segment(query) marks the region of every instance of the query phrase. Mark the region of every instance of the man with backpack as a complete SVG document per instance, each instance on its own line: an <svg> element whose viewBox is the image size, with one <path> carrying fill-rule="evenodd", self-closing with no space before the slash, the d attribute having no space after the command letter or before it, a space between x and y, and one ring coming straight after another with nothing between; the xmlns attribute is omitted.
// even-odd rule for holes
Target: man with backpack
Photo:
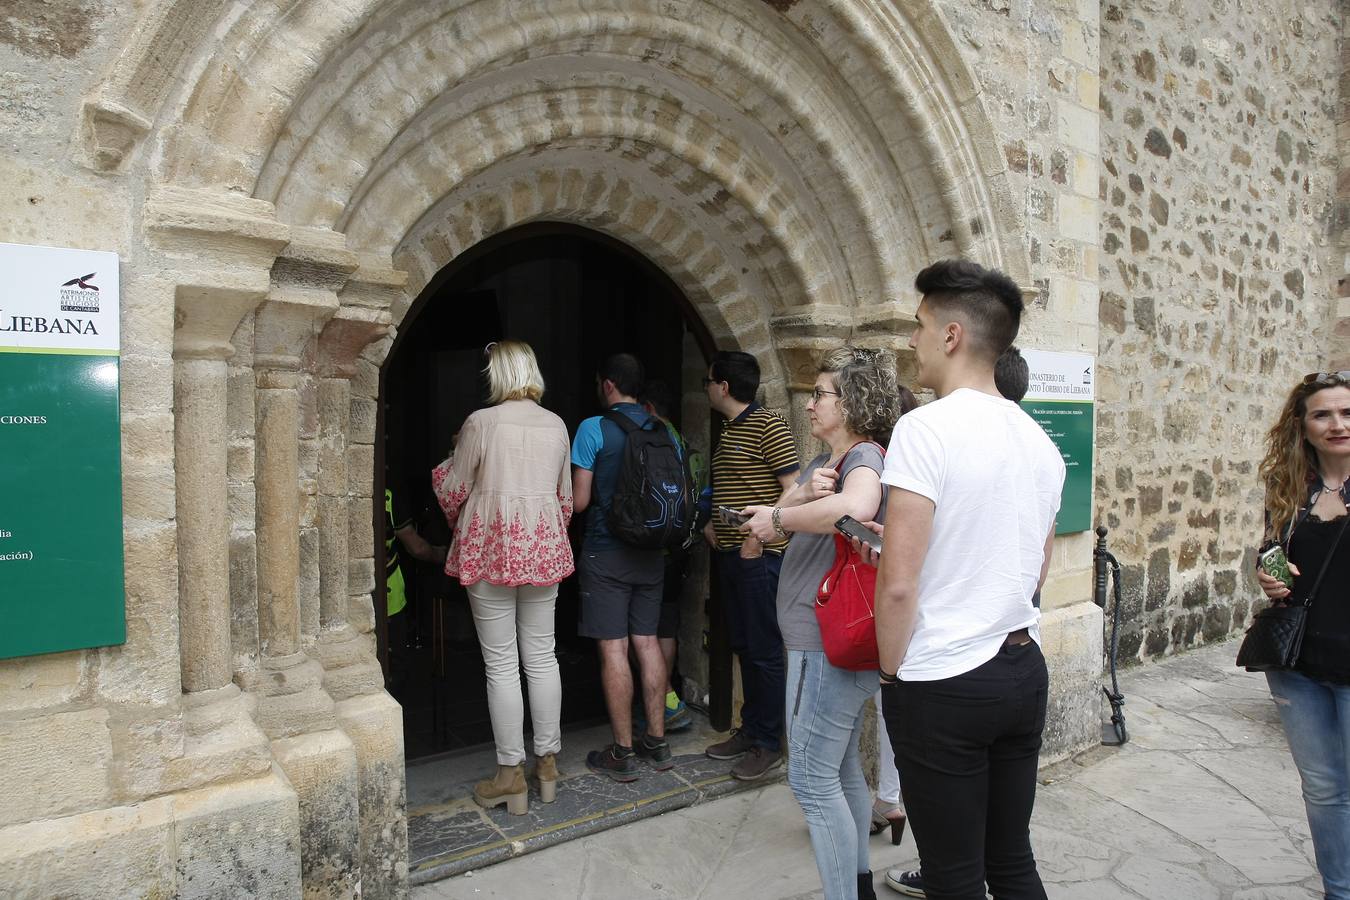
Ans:
<svg viewBox="0 0 1350 900"><path fill-rule="evenodd" d="M579 427L572 448L574 509L577 514L589 509L578 565L581 609L579 633L598 641L603 686L614 742L587 755L587 768L623 783L638 778L637 757L645 758L659 772L674 765L664 734L666 668L657 637L664 583L664 548L681 543L688 534L694 510L687 467L663 423L647 413L637 400L644 386L644 368L632 354L620 353L606 359L597 374L597 390L606 414L585 419ZM632 725L633 680L628 660L630 641L638 661L648 731L635 742Z"/></svg>

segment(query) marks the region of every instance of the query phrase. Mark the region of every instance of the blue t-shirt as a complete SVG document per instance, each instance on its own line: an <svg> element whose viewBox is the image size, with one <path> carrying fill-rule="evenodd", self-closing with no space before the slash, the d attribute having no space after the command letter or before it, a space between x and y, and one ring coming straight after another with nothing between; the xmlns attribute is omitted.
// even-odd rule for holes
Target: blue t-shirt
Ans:
<svg viewBox="0 0 1350 900"><path fill-rule="evenodd" d="M610 503L616 489L626 436L619 426L601 416L586 418L579 426L573 442L571 461L573 465L593 472L592 493L583 540L583 549L587 551L613 550L628 546L608 532L607 517ZM650 417L639 404L623 402L613 405L611 409L622 413L639 425L645 424Z"/></svg>

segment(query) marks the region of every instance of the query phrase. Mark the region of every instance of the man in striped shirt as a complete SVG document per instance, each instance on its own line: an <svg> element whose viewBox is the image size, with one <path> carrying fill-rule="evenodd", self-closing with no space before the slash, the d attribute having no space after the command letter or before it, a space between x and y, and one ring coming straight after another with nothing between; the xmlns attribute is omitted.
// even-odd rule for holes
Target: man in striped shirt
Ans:
<svg viewBox="0 0 1350 900"><path fill-rule="evenodd" d="M713 548L732 647L739 659L744 698L741 729L733 729L729 738L706 749L710 758L737 761L730 774L741 780L756 780L783 763L781 742L784 725L785 673L782 640L777 622L776 595L785 540L764 544L714 514L704 533ZM711 464L713 505L740 510L749 505L774 505L783 491L792 485L799 468L793 437L784 420L754 403L761 373L755 357L743 352L721 351L715 354L704 382L712 409L726 418Z"/></svg>

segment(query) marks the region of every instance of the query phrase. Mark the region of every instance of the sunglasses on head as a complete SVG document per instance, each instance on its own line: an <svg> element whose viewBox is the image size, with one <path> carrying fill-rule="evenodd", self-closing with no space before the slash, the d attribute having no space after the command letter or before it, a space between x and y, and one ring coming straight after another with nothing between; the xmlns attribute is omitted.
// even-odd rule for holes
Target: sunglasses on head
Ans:
<svg viewBox="0 0 1350 900"><path fill-rule="evenodd" d="M1350 382L1350 370L1343 370L1336 372L1322 372L1310 373L1304 376L1302 380L1302 385L1325 384L1334 384L1340 382Z"/></svg>

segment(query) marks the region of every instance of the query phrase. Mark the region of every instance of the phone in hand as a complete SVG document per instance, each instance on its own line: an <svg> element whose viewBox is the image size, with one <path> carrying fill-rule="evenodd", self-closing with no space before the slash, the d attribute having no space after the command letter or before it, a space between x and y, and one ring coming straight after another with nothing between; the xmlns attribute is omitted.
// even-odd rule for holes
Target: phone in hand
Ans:
<svg viewBox="0 0 1350 900"><path fill-rule="evenodd" d="M1283 583L1288 587L1292 587L1293 578L1285 551L1281 545L1276 544L1259 554L1259 565L1267 574Z"/></svg>
<svg viewBox="0 0 1350 900"><path fill-rule="evenodd" d="M835 522L835 528L846 537L855 538L870 547L875 552L880 554L882 547L882 537L869 529L849 515L844 515Z"/></svg>
<svg viewBox="0 0 1350 900"><path fill-rule="evenodd" d="M743 514L736 509L724 506L717 506L716 510L718 517L724 524L734 528L738 528L750 520L750 516Z"/></svg>

